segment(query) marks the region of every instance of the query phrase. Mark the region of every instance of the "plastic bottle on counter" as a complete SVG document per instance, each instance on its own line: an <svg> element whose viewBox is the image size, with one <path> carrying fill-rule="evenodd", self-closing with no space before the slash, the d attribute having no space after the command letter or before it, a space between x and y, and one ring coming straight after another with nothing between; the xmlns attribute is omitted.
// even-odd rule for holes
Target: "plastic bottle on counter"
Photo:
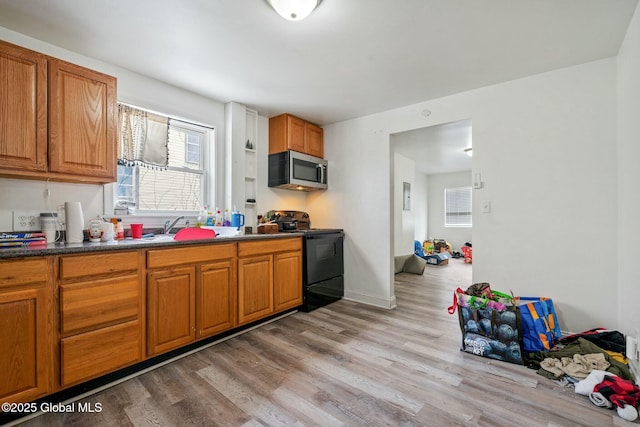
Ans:
<svg viewBox="0 0 640 427"><path fill-rule="evenodd" d="M119 217L117 220L116 239L119 240L124 240L124 228L121 217L120 219Z"/></svg>
<svg viewBox="0 0 640 427"><path fill-rule="evenodd" d="M215 217L215 226L222 226L223 224L223 216L221 210L218 208L216 208Z"/></svg>
<svg viewBox="0 0 640 427"><path fill-rule="evenodd" d="M231 218L228 207L227 209L226 207L225 210L223 220L223 226L231 226Z"/></svg>
<svg viewBox="0 0 640 427"><path fill-rule="evenodd" d="M203 206L199 212L196 223L196 227L198 228L202 226L206 225L207 217L207 215L206 206Z"/></svg>
<svg viewBox="0 0 640 427"><path fill-rule="evenodd" d="M213 226L215 225L215 221L214 217L213 212L209 211L207 211L206 224L208 226Z"/></svg>

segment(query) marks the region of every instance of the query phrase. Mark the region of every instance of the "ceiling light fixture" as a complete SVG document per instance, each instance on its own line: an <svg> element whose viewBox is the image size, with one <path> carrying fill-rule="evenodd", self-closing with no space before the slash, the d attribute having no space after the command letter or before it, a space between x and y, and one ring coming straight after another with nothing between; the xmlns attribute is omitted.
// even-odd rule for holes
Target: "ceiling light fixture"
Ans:
<svg viewBox="0 0 640 427"><path fill-rule="evenodd" d="M293 21L298 21L302 20L311 14L321 2L323 0L265 0L279 15L288 20Z"/></svg>
<svg viewBox="0 0 640 427"><path fill-rule="evenodd" d="M470 148L467 148L463 150L468 156L472 157L472 147L468 147Z"/></svg>

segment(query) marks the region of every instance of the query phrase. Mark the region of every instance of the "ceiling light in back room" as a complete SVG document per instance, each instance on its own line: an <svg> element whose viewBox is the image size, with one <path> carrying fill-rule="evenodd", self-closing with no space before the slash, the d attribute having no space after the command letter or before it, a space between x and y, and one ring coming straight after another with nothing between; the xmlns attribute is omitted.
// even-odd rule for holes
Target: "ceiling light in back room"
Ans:
<svg viewBox="0 0 640 427"><path fill-rule="evenodd" d="M298 21L302 20L311 14L316 7L320 4L322 0L265 0L279 15L288 20L294 21Z"/></svg>

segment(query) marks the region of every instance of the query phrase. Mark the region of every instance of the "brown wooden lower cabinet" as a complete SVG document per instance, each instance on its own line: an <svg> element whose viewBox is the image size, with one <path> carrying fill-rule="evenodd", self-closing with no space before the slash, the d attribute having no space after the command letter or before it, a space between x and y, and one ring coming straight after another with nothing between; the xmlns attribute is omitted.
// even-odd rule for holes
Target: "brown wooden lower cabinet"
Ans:
<svg viewBox="0 0 640 427"><path fill-rule="evenodd" d="M53 386L52 376L51 307L51 271L49 259L33 259L0 261L0 368L0 402L25 402L33 400L52 392Z"/></svg>
<svg viewBox="0 0 640 427"><path fill-rule="evenodd" d="M240 242L238 248L238 319L240 325L248 323L288 309L297 307L302 304L302 242L300 238L291 238L263 241Z"/></svg>
<svg viewBox="0 0 640 427"><path fill-rule="evenodd" d="M133 364L143 360L143 335L142 312L144 305L143 291L144 277L139 270L144 258L142 252L134 251L119 251L105 254L93 254L67 255L59 257L58 307L59 331L59 388L66 388Z"/></svg>
<svg viewBox="0 0 640 427"><path fill-rule="evenodd" d="M234 260L225 260L219 262L202 265L198 267L198 279L196 283L196 338L204 338L231 329L236 326L236 268Z"/></svg>
<svg viewBox="0 0 640 427"><path fill-rule="evenodd" d="M274 310L277 312L292 308L299 307L302 303L302 255L301 251L295 251L276 254L274 258Z"/></svg>
<svg viewBox="0 0 640 427"><path fill-rule="evenodd" d="M147 283L147 352L149 356L161 353L187 344L195 340L195 267L183 267L148 274Z"/></svg>
<svg viewBox="0 0 640 427"><path fill-rule="evenodd" d="M147 277L147 356L153 356L180 347L200 339L231 329L237 325L236 318L236 243L222 243L209 246L198 246L152 250L147 251L147 267L149 271Z"/></svg>
<svg viewBox="0 0 640 427"><path fill-rule="evenodd" d="M0 402L27 402L135 364L149 358L301 305L302 301L302 243L300 237L217 243L166 248L114 251L106 253L74 254L0 260L0 367Z"/></svg>
<svg viewBox="0 0 640 427"><path fill-rule="evenodd" d="M51 390L50 371L51 356L49 336L47 332L50 315L46 288L43 287L0 293L0 339L3 348L0 352L0 383L0 401L5 402L14 402L29 401L45 394Z"/></svg>
<svg viewBox="0 0 640 427"><path fill-rule="evenodd" d="M138 320L116 325L69 337L61 340L61 386L67 386L91 379L137 362L141 360L140 337L140 324Z"/></svg>
<svg viewBox="0 0 640 427"><path fill-rule="evenodd" d="M238 319L240 325L248 323L270 315L274 312L273 297L273 255L264 255L254 257L242 258L238 260Z"/></svg>

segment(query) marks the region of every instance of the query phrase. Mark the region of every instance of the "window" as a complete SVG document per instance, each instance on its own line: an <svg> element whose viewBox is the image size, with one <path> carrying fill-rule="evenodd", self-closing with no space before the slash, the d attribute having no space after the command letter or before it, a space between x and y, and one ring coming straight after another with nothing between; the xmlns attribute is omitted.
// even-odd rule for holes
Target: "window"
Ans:
<svg viewBox="0 0 640 427"><path fill-rule="evenodd" d="M172 211L185 212L198 212L206 202L205 197L206 168L205 159L211 133L211 129L201 126L176 120L170 120L168 140L169 162L166 170L149 168L138 166L127 166L119 165L116 191L114 195L115 202L135 207L137 213L148 213Z"/></svg>
<svg viewBox="0 0 640 427"><path fill-rule="evenodd" d="M445 227L468 227L472 226L472 187L461 187L457 188L445 188Z"/></svg>

